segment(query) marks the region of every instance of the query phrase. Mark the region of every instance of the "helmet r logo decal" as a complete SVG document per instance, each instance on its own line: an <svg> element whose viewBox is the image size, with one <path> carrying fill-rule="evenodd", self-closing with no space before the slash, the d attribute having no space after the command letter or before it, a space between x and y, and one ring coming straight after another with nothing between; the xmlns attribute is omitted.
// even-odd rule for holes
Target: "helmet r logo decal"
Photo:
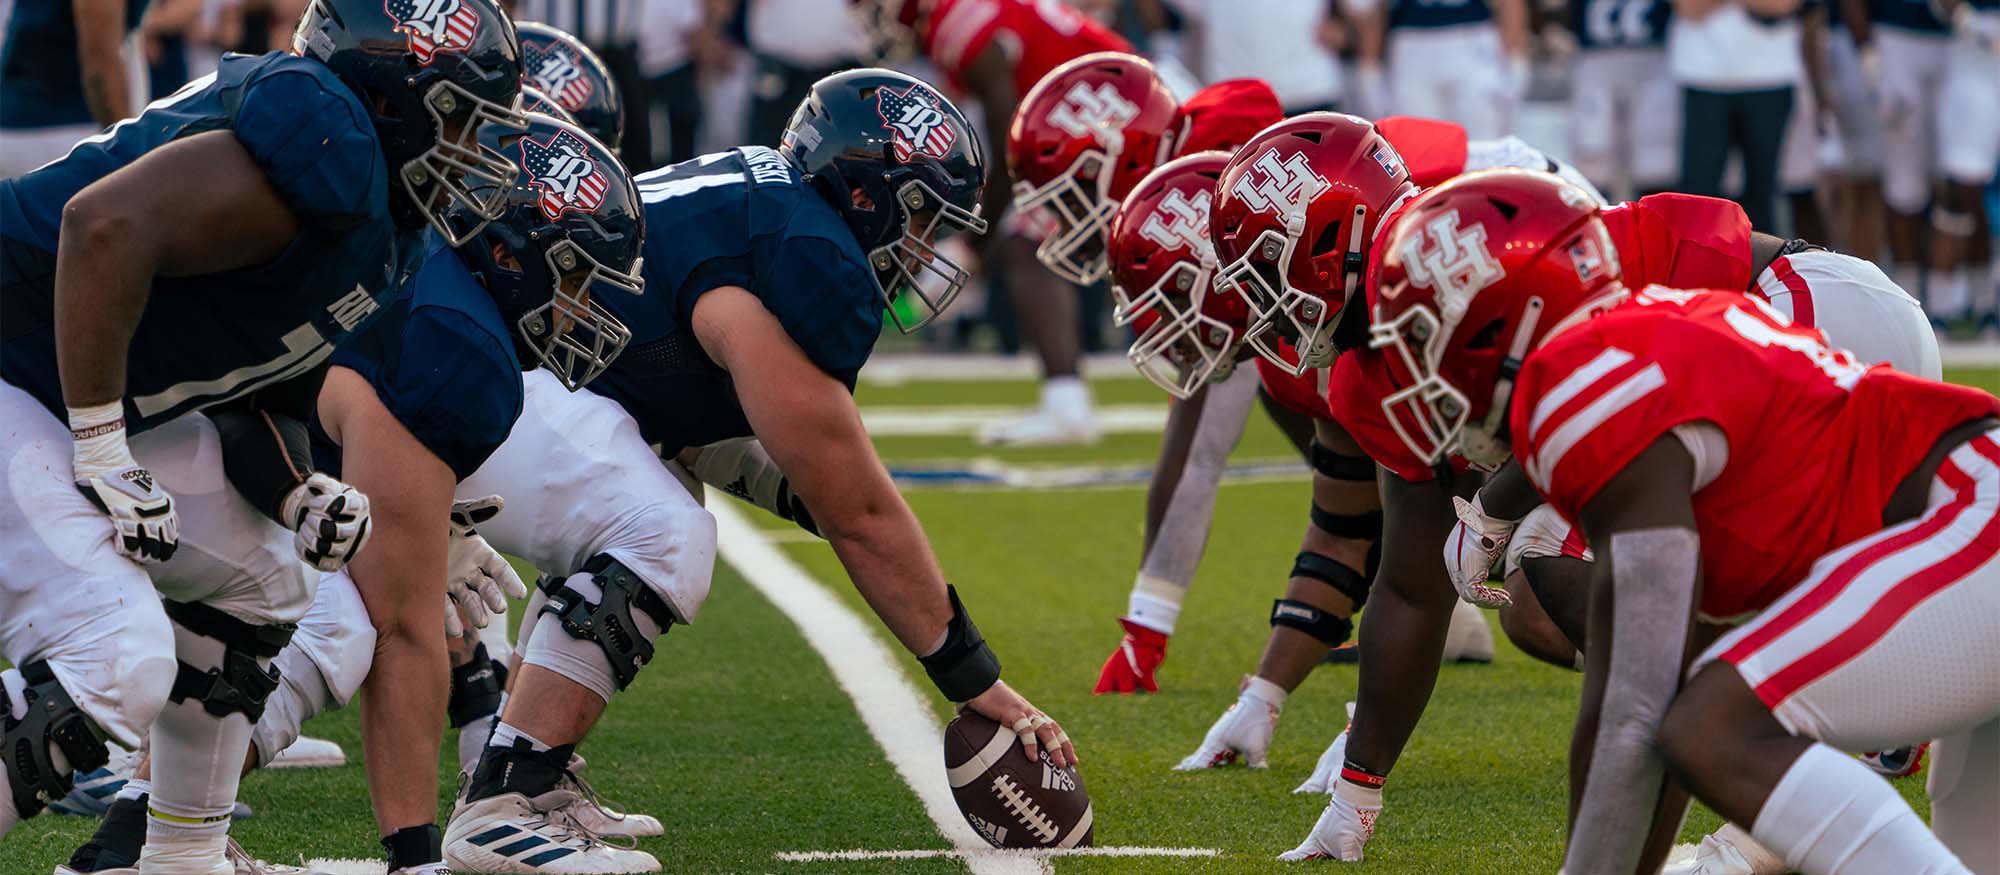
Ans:
<svg viewBox="0 0 2000 875"><path fill-rule="evenodd" d="M540 208L544 216L554 222L568 209L591 213L601 204L611 182L606 175L598 170L584 142L566 131L558 134L545 144L525 137L521 140L522 167L527 170L532 184L541 191Z"/></svg>
<svg viewBox="0 0 2000 875"><path fill-rule="evenodd" d="M459 0L385 0L384 11L396 21L395 31L406 35L410 51L416 55L420 63L429 65L438 53L455 53L470 48L481 24L477 10Z"/></svg>
<svg viewBox="0 0 2000 875"><path fill-rule="evenodd" d="M904 92L897 92L886 86L879 88L876 93L878 115L891 128L893 151L898 162L908 162L915 154L943 159L956 141L956 134L940 106L941 98L920 84L912 83Z"/></svg>
<svg viewBox="0 0 2000 875"><path fill-rule="evenodd" d="M1267 150L1255 160L1254 164L1240 176L1230 191L1255 211L1282 214L1302 207L1328 190L1331 185L1309 165L1302 153L1295 153L1280 161L1277 148Z"/></svg>
<svg viewBox="0 0 2000 875"><path fill-rule="evenodd" d="M1432 219L1404 241L1401 256L1412 285L1433 289L1446 325L1451 326L1464 314L1474 294L1504 278L1504 271L1487 249L1487 230L1479 224L1460 226L1458 210L1452 210ZM1425 245L1435 238L1435 247Z"/></svg>
<svg viewBox="0 0 2000 875"><path fill-rule="evenodd" d="M1096 136L1101 138L1104 133L1118 133L1138 115L1139 107L1123 96L1113 84L1106 82L1100 83L1093 88L1089 83L1079 82L1070 89L1062 102L1048 113L1047 122L1073 137Z"/></svg>
<svg viewBox="0 0 2000 875"><path fill-rule="evenodd" d="M1208 247L1208 221L1211 199L1209 191L1198 191L1191 200L1178 189L1173 189L1161 200L1156 210L1148 216L1139 229L1139 235L1165 249L1185 249L1199 254Z"/></svg>
<svg viewBox="0 0 2000 875"><path fill-rule="evenodd" d="M558 104L571 111L581 108L592 92L592 82L584 76L580 60L565 46L559 43L540 45L524 42L522 47L525 72L532 85L551 96Z"/></svg>

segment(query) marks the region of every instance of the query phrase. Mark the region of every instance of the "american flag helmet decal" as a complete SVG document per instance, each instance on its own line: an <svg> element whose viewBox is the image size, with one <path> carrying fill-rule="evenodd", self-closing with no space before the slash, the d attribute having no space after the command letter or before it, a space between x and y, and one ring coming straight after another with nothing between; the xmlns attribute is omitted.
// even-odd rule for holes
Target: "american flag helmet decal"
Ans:
<svg viewBox="0 0 2000 875"><path fill-rule="evenodd" d="M907 163L913 156L922 155L938 159L945 158L957 139L957 134L942 107L942 98L920 83L913 82L904 91L898 92L884 85L876 91L877 112L892 132L892 147L898 163Z"/></svg>
<svg viewBox="0 0 2000 875"><path fill-rule="evenodd" d="M559 220L565 211L594 212L603 201L612 182L597 166L590 147L582 140L567 131L561 131L544 144L527 137L521 139L522 166L532 186L539 190L539 206L544 216L552 221Z"/></svg>
<svg viewBox="0 0 2000 875"><path fill-rule="evenodd" d="M455 53L470 48L480 26L480 20L477 10L462 0L385 0L384 11L397 22L395 31L406 35L410 51L416 55L420 63L428 66L438 53Z"/></svg>

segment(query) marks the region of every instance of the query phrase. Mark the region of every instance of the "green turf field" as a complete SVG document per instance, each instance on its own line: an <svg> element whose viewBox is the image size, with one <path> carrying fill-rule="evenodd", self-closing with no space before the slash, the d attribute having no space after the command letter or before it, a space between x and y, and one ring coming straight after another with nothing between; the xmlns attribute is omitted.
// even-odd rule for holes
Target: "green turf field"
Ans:
<svg viewBox="0 0 2000 875"><path fill-rule="evenodd" d="M1324 799L1290 794L1340 727L1356 681L1353 667L1323 667L1287 704L1266 772L1235 768L1190 774L1169 771L1229 703L1263 645L1269 601L1281 587L1303 523L1303 475L1293 481L1226 484L1203 569L1185 605L1156 696L1094 697L1087 693L1112 646L1137 558L1144 490L1136 486L1045 491L914 489L908 493L950 575L1005 663L1007 679L1062 721L1076 740L1095 805L1098 845L1218 849L1213 859L1062 859L1052 864L1059 873L1250 872L1332 869L1336 863L1281 865L1271 859L1304 837ZM597 789L628 807L662 817L669 834L640 842L673 872L965 872L955 860L793 864L773 856L783 851L948 849L913 791L902 782L831 675L790 622L725 566L697 625L666 636L658 659L613 706L584 749ZM1426 719L1397 767L1364 871L1384 873L1513 873L1554 871L1560 859L1566 745L1580 676L1528 660L1499 637L1493 665L1446 667ZM380 857L364 785L355 712L320 717L306 731L340 741L354 763L341 769L260 773L246 780L242 796L258 813L233 829L246 848L269 859ZM888 462L939 465L978 457L1022 464L1150 463L1156 438L1114 435L1094 448L994 452L957 437L884 439L880 445ZM0 851L0 875L48 873L94 826L79 818L42 816L17 828ZM857 395L866 406L1029 404L1035 390L1025 382L864 386ZM791 556L855 610L866 612L828 548L765 519ZM1244 460L1284 459L1289 446L1260 415L1237 453ZM1159 403L1156 391L1135 379L1099 382L1101 403ZM2000 370L1955 372L1954 379L2000 390ZM1697 808L1681 840L1694 841L1718 821ZM1924 812L1921 781L1904 781L1903 791ZM902 661L918 688L929 690L913 660ZM439 789L441 820L454 788Z"/></svg>

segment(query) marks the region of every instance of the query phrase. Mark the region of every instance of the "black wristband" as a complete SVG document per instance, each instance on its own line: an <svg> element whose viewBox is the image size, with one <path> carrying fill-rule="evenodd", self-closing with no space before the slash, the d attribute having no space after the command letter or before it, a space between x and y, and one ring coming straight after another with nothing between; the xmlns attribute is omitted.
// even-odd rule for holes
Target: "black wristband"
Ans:
<svg viewBox="0 0 2000 875"><path fill-rule="evenodd" d="M945 642L934 653L919 658L927 674L940 691L952 702L965 702L977 697L999 680L1001 667L999 661L967 614L954 588L947 584L947 593L953 614L947 628Z"/></svg>

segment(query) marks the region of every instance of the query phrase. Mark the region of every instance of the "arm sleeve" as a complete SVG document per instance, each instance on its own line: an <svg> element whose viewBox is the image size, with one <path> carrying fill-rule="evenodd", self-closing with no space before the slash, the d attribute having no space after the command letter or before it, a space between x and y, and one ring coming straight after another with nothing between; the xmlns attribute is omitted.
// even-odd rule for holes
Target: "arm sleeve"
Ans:
<svg viewBox="0 0 2000 875"><path fill-rule="evenodd" d="M286 495L303 482L313 469L310 441L305 423L291 417L250 408L246 405L233 405L204 411L217 427L226 477L232 486L262 514L288 528L292 523L281 518L280 509Z"/></svg>
<svg viewBox="0 0 2000 875"><path fill-rule="evenodd" d="M306 224L340 229L373 221L386 214L386 171L372 123L357 100L326 71L305 69L309 61L301 60L254 77L241 91L235 111L235 136Z"/></svg>

